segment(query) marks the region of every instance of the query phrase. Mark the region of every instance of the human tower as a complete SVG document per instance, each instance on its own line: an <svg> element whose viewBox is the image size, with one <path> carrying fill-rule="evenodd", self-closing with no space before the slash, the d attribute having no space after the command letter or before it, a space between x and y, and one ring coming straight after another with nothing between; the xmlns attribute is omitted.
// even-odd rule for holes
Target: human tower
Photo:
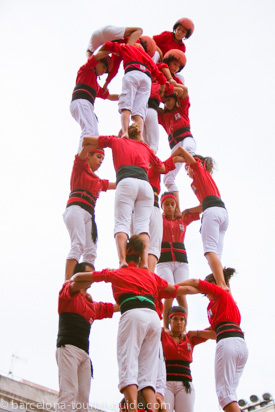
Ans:
<svg viewBox="0 0 275 412"><path fill-rule="evenodd" d="M104 26L92 34L87 51L87 61L78 71L70 108L72 115L81 127L80 143L74 161L71 177L71 191L63 217L71 239L71 248L66 260L65 281L59 294L59 324L56 355L59 371L59 395L57 407L70 411L74 409L85 410L88 406L92 366L89 356L89 341L90 327L94 320L112 317L114 312L121 312L117 340L117 356L119 375L118 388L124 397L120 408L132 412L145 409L149 411L194 412L195 395L190 366L194 346L213 338L217 341L215 365L216 392L221 407L227 412L239 411L236 389L247 358L247 349L240 323L240 313L230 292L229 281L235 270L223 267L221 261L224 236L228 226L227 210L212 176L213 159L196 154L196 143L190 130L188 90L180 73L186 64L184 39L188 39L194 32L194 24L189 18L181 18L173 25L173 31L166 31L152 37L144 35L141 27ZM119 269L96 271L97 227L95 219L96 202L100 192L115 189L114 231L119 263ZM188 262L184 240L187 225L200 218L204 254L212 272L205 280L189 278ZM97 97L118 102L118 108L121 118L121 130L117 136L102 136L99 132L94 107ZM209 329L186 332L188 310L186 294L203 293L209 300L208 309ZM199 202L197 206L180 211L179 190L175 181L183 164L192 181L191 186ZM111 282L115 303L94 302L87 291L92 282ZM104 148L111 148L116 176L116 183L101 179L95 174L104 159ZM159 145L159 124L166 130L171 153L164 162L156 156ZM124 71L120 95L109 93L108 87L122 63ZM96 78L108 72L104 86L100 87ZM161 174L166 190L161 193ZM176 297L178 305L172 306Z"/></svg>

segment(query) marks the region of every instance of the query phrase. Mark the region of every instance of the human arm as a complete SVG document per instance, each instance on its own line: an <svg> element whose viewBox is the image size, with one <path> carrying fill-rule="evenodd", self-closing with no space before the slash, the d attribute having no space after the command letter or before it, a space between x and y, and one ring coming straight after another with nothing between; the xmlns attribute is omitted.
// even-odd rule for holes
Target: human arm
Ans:
<svg viewBox="0 0 275 412"><path fill-rule="evenodd" d="M196 161L192 155L185 149L181 146L177 148L179 149L179 155L183 157L184 158L184 162L189 164L193 164L197 162Z"/></svg>
<svg viewBox="0 0 275 412"><path fill-rule="evenodd" d="M108 186L108 190L115 190L116 188L116 183L114 182L109 182Z"/></svg>
<svg viewBox="0 0 275 412"><path fill-rule="evenodd" d="M116 304L113 304L113 312L119 312L120 311L120 307L118 303L114 303Z"/></svg>
<svg viewBox="0 0 275 412"><path fill-rule="evenodd" d="M82 147L86 147L85 146L89 145L93 146L98 147L98 137L96 136L87 136L83 138Z"/></svg>
<svg viewBox="0 0 275 412"><path fill-rule="evenodd" d="M216 335L215 331L214 331L209 328L202 330L189 331L188 334L188 335L190 339L197 338L202 338L207 340L210 339L214 340L216 339Z"/></svg>
<svg viewBox="0 0 275 412"><path fill-rule="evenodd" d="M198 206L186 209L182 211L182 218L183 218L188 214L199 214L203 212L202 205L198 205Z"/></svg>
<svg viewBox="0 0 275 412"><path fill-rule="evenodd" d="M119 99L119 95L117 94L109 94L107 98L108 100L113 101L118 101Z"/></svg>
<svg viewBox="0 0 275 412"><path fill-rule="evenodd" d="M71 281L70 288L70 292L73 294L82 289L86 289L91 286L91 285L93 282L93 272L79 272L72 276L73 277L69 280Z"/></svg>
<svg viewBox="0 0 275 412"><path fill-rule="evenodd" d="M88 153L96 147L96 146L92 144L88 144L84 146L83 145L82 149L78 155L78 158L81 160L85 160L87 157Z"/></svg>
<svg viewBox="0 0 275 412"><path fill-rule="evenodd" d="M124 34L124 38L129 37L127 44L132 45L136 43L139 38L143 33L143 29L139 27L126 27L125 30Z"/></svg>

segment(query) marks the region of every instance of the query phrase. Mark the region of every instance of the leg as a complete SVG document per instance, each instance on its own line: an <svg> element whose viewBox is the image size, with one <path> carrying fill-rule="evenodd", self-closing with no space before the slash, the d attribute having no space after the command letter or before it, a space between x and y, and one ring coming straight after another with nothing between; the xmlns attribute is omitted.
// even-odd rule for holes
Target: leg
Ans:
<svg viewBox="0 0 275 412"><path fill-rule="evenodd" d="M151 213L149 225L150 241L149 249L148 254L148 267L151 272L155 272L157 262L160 256L162 238L163 234L163 223L162 216L161 212L159 208L154 206Z"/></svg>
<svg viewBox="0 0 275 412"><path fill-rule="evenodd" d="M78 376L79 354L80 350L72 345L67 345L64 347L57 348L56 354L56 358L58 366L59 382L59 393L57 401L57 406L56 411L63 410L67 412L73 412L73 406L76 402L76 395L78 391Z"/></svg>
<svg viewBox="0 0 275 412"><path fill-rule="evenodd" d="M78 149L78 154L82 149L82 145L83 137L88 136L99 136L98 127L98 122L96 117L94 113L94 109L92 104L88 100L82 99L78 99L71 102L70 109L71 113L73 117L79 124L81 128L81 132L79 144Z"/></svg>
<svg viewBox="0 0 275 412"><path fill-rule="evenodd" d="M126 250L127 240L129 236L131 224L132 213L138 193L136 181L138 179L124 178L117 186L115 196L115 206L114 210L115 218L115 226L114 231L115 237L118 253L120 265L126 265Z"/></svg>
<svg viewBox="0 0 275 412"><path fill-rule="evenodd" d="M65 277L66 281L72 277L75 266L77 262L79 262L81 256L84 250L86 238L85 235L85 223L86 215L90 215L86 211L77 205L74 205L67 208L66 209L63 215L64 222L66 226L70 236L71 242L71 248L69 253L67 257Z"/></svg>
<svg viewBox="0 0 275 412"><path fill-rule="evenodd" d="M126 250L128 237L126 233L120 232L119 232L115 234L115 238L117 249L119 259L119 263L120 267L128 267L128 265L126 261Z"/></svg>
<svg viewBox="0 0 275 412"><path fill-rule="evenodd" d="M225 209L218 207L210 207L203 212L201 231L202 240L203 244L204 254L212 271L216 281L219 286L226 290L229 290L225 283L222 264L220 260L221 253L219 257L218 253L222 248L221 244L223 241L225 229L223 228L221 241L220 238L220 233L221 229L224 225L224 219L227 218L227 213Z"/></svg>
<svg viewBox="0 0 275 412"><path fill-rule="evenodd" d="M139 138L143 140L143 136L144 122L142 117L138 115L133 115L132 118L133 121L136 122L139 130L138 137Z"/></svg>
<svg viewBox="0 0 275 412"><path fill-rule="evenodd" d="M223 271L223 267L220 260L219 261L218 255L214 252L208 252L204 254L212 271L216 281L217 285L221 287L226 290L229 290L225 282Z"/></svg>
<svg viewBox="0 0 275 412"><path fill-rule="evenodd" d="M156 409L155 404L156 406L155 391L150 387L146 387L141 390L142 394L143 395L147 405L148 410L153 411L151 412L156 412Z"/></svg>
<svg viewBox="0 0 275 412"><path fill-rule="evenodd" d="M182 262L174 262L174 283L177 284L189 278L189 268L188 263ZM178 304L184 307L187 313L188 313L187 297L184 295L177 297Z"/></svg>
<svg viewBox="0 0 275 412"><path fill-rule="evenodd" d="M87 352L83 353L83 359L80 365L79 364L78 377L78 389L77 406L77 410L80 412L87 412L89 403L89 398L91 379L91 362L89 357L87 353L85 353Z"/></svg>
<svg viewBox="0 0 275 412"><path fill-rule="evenodd" d="M130 110L122 109L121 114L121 118L122 134L121 138L129 138L128 130L129 126L131 112Z"/></svg>
<svg viewBox="0 0 275 412"><path fill-rule="evenodd" d="M144 141L153 149L155 154L158 150L159 142L159 132L158 115L156 110L152 108L148 107L146 113L146 117L144 123L144 134L143 132Z"/></svg>
<svg viewBox="0 0 275 412"><path fill-rule="evenodd" d="M138 235L140 236L139 237L143 242L145 246L145 247L142 253L139 266L141 268L148 268L148 255L149 245L150 239L148 234L146 233L142 233Z"/></svg>
<svg viewBox="0 0 275 412"><path fill-rule="evenodd" d="M126 406L128 412L136 412L138 411L137 402L137 398L138 394L137 387L136 385L127 385L122 391L123 394L125 398Z"/></svg>
<svg viewBox="0 0 275 412"><path fill-rule="evenodd" d="M175 382L176 389L175 396L175 412L183 411L186 412L193 412L194 410L195 396L195 392L194 387L192 382L190 382L190 388L191 392L189 393L186 392L185 388L181 382Z"/></svg>
<svg viewBox="0 0 275 412"><path fill-rule="evenodd" d="M68 259L66 260L65 271L65 280L68 280L73 276L75 268L78 262L77 260L73 259Z"/></svg>

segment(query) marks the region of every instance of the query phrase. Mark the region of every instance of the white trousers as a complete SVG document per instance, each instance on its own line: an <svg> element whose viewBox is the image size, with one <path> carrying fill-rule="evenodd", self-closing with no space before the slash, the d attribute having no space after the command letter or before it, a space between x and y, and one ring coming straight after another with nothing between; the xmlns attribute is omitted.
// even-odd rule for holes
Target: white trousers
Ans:
<svg viewBox="0 0 275 412"><path fill-rule="evenodd" d="M82 146L83 137L90 136L99 136L98 127L98 121L96 116L94 112L94 107L92 103L85 99L78 99L71 102L70 107L70 111L72 116L81 127L81 132L78 150L78 154L81 150Z"/></svg>
<svg viewBox="0 0 275 412"><path fill-rule="evenodd" d="M131 116L140 115L145 121L148 100L150 96L151 86L151 79L144 73L138 70L134 70L127 73L123 76L122 83L122 90L119 96L118 106L120 114L123 108L131 112Z"/></svg>
<svg viewBox="0 0 275 412"><path fill-rule="evenodd" d="M162 216L161 209L155 206L153 206L150 218L149 228L150 240L149 250L148 253L152 255L156 256L157 259L159 259L161 250L161 245L163 233L163 221Z"/></svg>
<svg viewBox="0 0 275 412"><path fill-rule="evenodd" d="M153 191L151 185L146 181L134 178L125 178L118 183L115 195L115 223L114 234L121 232L126 233L129 238L131 225L131 218L133 218L133 233L138 234L145 233L149 233L149 225L150 217L153 206Z"/></svg>
<svg viewBox="0 0 275 412"><path fill-rule="evenodd" d="M223 247L224 237L229 224L228 213L225 208L215 206L209 208L204 211L202 217L201 232L204 254L208 252L215 252L221 260Z"/></svg>
<svg viewBox="0 0 275 412"><path fill-rule="evenodd" d="M57 348L56 353L56 358L58 366L59 380L59 393L57 401L56 412L64 411L69 412L76 409L80 412L87 412L88 408L90 388L91 378L91 363L88 354L83 350L73 345L66 345L63 347Z"/></svg>
<svg viewBox="0 0 275 412"><path fill-rule="evenodd" d="M105 43L105 42L110 41L116 40L125 38L124 37L125 29L127 28L123 27L118 27L110 25L108 25L100 28L93 32L88 45L87 49L93 52L99 47Z"/></svg>
<svg viewBox="0 0 275 412"><path fill-rule="evenodd" d="M66 226L70 236L71 242L71 248L69 253L66 259L75 259L78 263L82 255L84 263L85 261L94 265L97 253L96 254L97 246L93 241L91 236L92 226L92 218L90 214L84 209L77 205L73 205L65 209L63 216L64 222Z"/></svg>
<svg viewBox="0 0 275 412"><path fill-rule="evenodd" d="M191 392L187 393L183 384L181 381L167 381L166 386L166 390L164 400L166 408L169 412L194 412L195 395L195 391L194 386L192 382L190 382L190 386Z"/></svg>
<svg viewBox="0 0 275 412"><path fill-rule="evenodd" d="M216 346L215 363L215 373L216 391L220 405L223 408L230 403L238 400L236 392L237 387L248 357L248 351L246 343L244 339L236 337L229 337L231 338L226 338L219 341Z"/></svg>
<svg viewBox="0 0 275 412"><path fill-rule="evenodd" d="M179 191L179 190L175 182L176 177L180 170L181 170L183 163L176 163L175 166L176 168L173 170L164 175L164 177L163 181L168 191ZM172 153L180 146L187 150L191 155L194 155L196 150L196 143L194 138L188 137L182 141L176 144L173 149L171 153Z"/></svg>
<svg viewBox="0 0 275 412"><path fill-rule="evenodd" d="M117 354L119 373L119 390L122 391L127 385L136 385L139 390L147 387L151 387L155 390L156 386L159 358L159 344L161 329L159 318L155 311L147 308L138 308L129 310L122 314L119 323L117 342Z"/></svg>
<svg viewBox="0 0 275 412"><path fill-rule="evenodd" d="M176 284L183 281L188 279L189 277L189 268L188 263L182 262L173 261L171 262L162 262L157 264L156 268L156 272L161 278L166 279L168 283L172 284Z"/></svg>
<svg viewBox="0 0 275 412"><path fill-rule="evenodd" d="M144 124L143 138L146 144L147 143L157 154L159 143L159 132L158 115L156 110L152 108L148 107L147 106L146 116Z"/></svg>

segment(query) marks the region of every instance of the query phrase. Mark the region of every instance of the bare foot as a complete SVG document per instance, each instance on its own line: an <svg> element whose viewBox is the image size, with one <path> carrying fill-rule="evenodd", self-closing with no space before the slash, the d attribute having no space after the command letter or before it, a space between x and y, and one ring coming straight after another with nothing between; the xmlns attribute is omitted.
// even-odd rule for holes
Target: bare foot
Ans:
<svg viewBox="0 0 275 412"><path fill-rule="evenodd" d="M127 262L125 261L121 261L120 264L120 268L127 268L128 266Z"/></svg>

